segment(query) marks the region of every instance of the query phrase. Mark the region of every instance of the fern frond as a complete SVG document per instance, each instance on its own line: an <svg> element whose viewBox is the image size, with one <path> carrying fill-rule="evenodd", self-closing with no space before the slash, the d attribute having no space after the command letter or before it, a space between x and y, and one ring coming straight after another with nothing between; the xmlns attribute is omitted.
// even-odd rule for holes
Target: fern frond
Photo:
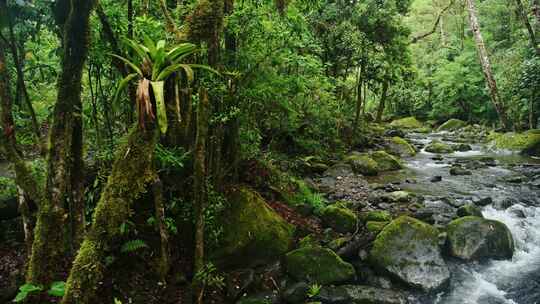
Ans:
<svg viewBox="0 0 540 304"><path fill-rule="evenodd" d="M139 239L134 239L136 240L131 240L124 243L121 248L121 252L124 253L128 253L133 252L139 250L143 248L148 248L148 246L144 241Z"/></svg>

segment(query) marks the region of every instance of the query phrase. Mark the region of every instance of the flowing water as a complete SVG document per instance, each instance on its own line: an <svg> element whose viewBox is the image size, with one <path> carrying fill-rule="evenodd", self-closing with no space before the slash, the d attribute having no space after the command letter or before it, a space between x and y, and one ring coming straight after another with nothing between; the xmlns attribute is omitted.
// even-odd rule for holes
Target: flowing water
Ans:
<svg viewBox="0 0 540 304"><path fill-rule="evenodd" d="M501 221L509 227L514 238L516 249L513 259L506 261L491 261L487 263L464 263L457 261L449 261L452 277L449 290L425 299L419 299L414 302L425 304L540 304L540 187L540 160L504 152L489 151L489 147L473 144L473 151L446 154L443 160L433 160L435 155L422 150L417 156L408 160L406 171L400 174L383 177L379 182L407 181L402 188L431 197L442 196L464 201L484 197L491 197L495 203L482 208L484 217ZM451 176L448 171L452 163L474 162L479 160L490 161L490 166L472 170L471 176ZM410 139L418 144L425 144L436 138L441 140L442 134L416 135ZM514 205L507 209L496 209L493 205L506 199L513 199ZM443 181L436 183L429 182L433 176L441 176ZM510 181L517 176L522 176L523 182Z"/></svg>

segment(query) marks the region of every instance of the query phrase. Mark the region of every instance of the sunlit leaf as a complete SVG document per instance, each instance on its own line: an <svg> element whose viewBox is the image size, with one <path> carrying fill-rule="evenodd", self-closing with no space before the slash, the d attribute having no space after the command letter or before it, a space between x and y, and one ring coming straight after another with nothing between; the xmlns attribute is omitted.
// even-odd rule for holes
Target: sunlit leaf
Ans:
<svg viewBox="0 0 540 304"><path fill-rule="evenodd" d="M164 98L164 81L153 81L151 83L155 98L156 102L157 118L159 127L162 134L166 133L168 126L167 118L166 113L166 108Z"/></svg>

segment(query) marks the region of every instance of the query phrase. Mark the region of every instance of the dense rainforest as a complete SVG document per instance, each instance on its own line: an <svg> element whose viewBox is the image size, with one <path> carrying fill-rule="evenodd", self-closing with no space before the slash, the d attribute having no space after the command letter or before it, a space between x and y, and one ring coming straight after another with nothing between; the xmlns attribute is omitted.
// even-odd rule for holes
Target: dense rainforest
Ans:
<svg viewBox="0 0 540 304"><path fill-rule="evenodd" d="M241 0L0 0L0 302L84 304L108 303L369 304L517 304L531 304L540 302L540 19L540 0Z"/></svg>

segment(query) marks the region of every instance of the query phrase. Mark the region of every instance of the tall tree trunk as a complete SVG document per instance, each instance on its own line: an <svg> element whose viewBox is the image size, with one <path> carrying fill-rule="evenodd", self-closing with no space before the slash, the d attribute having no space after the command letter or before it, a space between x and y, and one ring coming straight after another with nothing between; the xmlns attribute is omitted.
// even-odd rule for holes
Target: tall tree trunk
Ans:
<svg viewBox="0 0 540 304"><path fill-rule="evenodd" d="M358 71L357 76L357 81L356 85L357 89L356 96L356 108L354 124L353 129L353 137L357 135L356 134L358 127L360 119L363 100L362 99L363 74L363 66L362 64Z"/></svg>
<svg viewBox="0 0 540 304"><path fill-rule="evenodd" d="M120 235L120 227L128 218L131 212L131 207L140 196L147 191L147 186L156 180L155 170L153 166L154 151L158 136L153 124L144 130L135 125L129 135L127 142L118 149L111 173L94 212L94 218L91 229L86 235L80 249L77 254L68 278L62 304L88 304L101 303L100 292L101 283L106 274L106 258L117 246Z"/></svg>
<svg viewBox="0 0 540 304"><path fill-rule="evenodd" d="M84 231L83 173L82 144L82 119L81 82L83 67L88 52L89 38L89 18L93 3L93 0L71 0L63 34L64 46L62 61L62 72L58 81L58 95L53 114L53 121L49 136L47 182L47 188L45 200L40 204L34 242L26 280L32 283L47 285L61 276L63 262L65 258L64 245L64 232L61 228L69 224L71 250L75 251ZM65 204L68 208L69 223L65 222Z"/></svg>
<svg viewBox="0 0 540 304"><path fill-rule="evenodd" d="M467 7L468 9L470 26L474 36L477 50L484 75L489 89L492 102L495 109L499 117L502 128L507 129L509 128L505 107L501 101L496 82L492 70L488 54L484 42L480 29L475 7L474 0L466 0Z"/></svg>
<svg viewBox="0 0 540 304"><path fill-rule="evenodd" d="M210 109L208 94L205 89L200 89L199 94L199 104L197 108L197 132L195 145L194 174L194 187L193 191L194 199L195 235L194 269L196 275L204 268L204 212L207 201L207 191L206 150L208 138L208 129ZM194 296L196 304L202 304L204 289L203 283L194 279Z"/></svg>
<svg viewBox="0 0 540 304"><path fill-rule="evenodd" d="M529 37L531 45L536 52L537 55L540 55L540 47L539 47L537 42L535 33L529 20L529 18L525 10L521 1L522 0L515 0L516 2L518 13L523 21L525 27L526 27Z"/></svg>
<svg viewBox="0 0 540 304"><path fill-rule="evenodd" d="M381 98L377 112L376 118L376 122L381 122L382 117L385 107L387 96L389 84L388 81L384 81L383 85Z"/></svg>
<svg viewBox="0 0 540 304"><path fill-rule="evenodd" d="M159 273L162 281L165 282L166 281L166 277L170 269L170 254L169 235L166 224L166 220L164 204L163 191L163 184L161 180L157 176L156 180L152 186L152 190L154 198L155 215L160 235L161 253L159 263Z"/></svg>

